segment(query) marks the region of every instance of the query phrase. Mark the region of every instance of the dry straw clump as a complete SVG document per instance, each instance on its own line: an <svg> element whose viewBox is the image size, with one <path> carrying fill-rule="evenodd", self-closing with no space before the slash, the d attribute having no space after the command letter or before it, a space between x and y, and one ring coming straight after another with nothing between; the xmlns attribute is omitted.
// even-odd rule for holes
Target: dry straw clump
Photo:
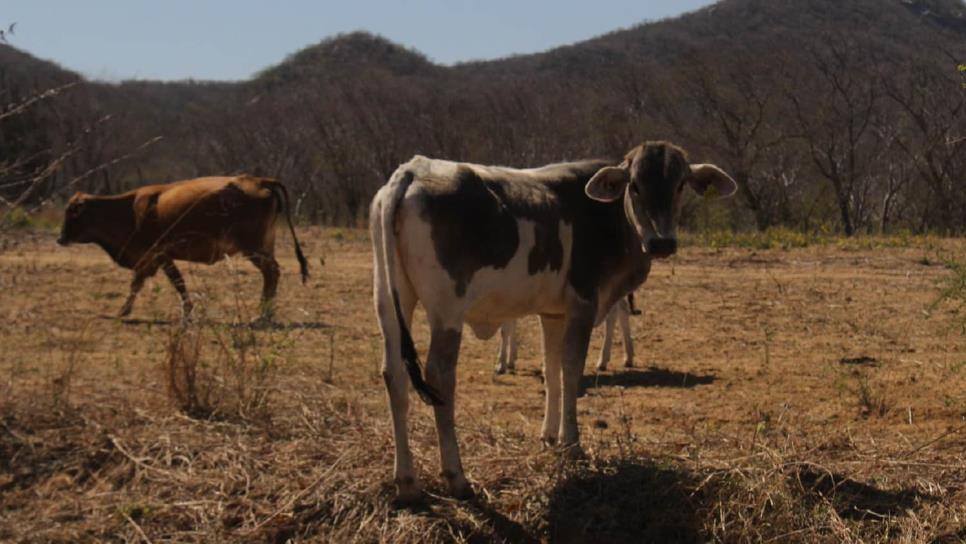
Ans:
<svg viewBox="0 0 966 544"><path fill-rule="evenodd" d="M173 328L168 337L163 371L169 395L173 403L187 415L200 418L223 417L251 418L266 414L275 385L275 377L278 370L277 360L281 349L280 343L272 340L262 341L250 327L236 324L222 325L197 319L179 327Z"/></svg>

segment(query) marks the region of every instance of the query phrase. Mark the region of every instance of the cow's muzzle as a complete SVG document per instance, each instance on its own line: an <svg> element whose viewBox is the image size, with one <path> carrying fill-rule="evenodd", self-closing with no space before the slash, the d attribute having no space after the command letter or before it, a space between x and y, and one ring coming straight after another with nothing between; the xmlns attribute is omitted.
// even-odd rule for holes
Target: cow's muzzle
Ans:
<svg viewBox="0 0 966 544"><path fill-rule="evenodd" d="M676 253L677 249L677 240L674 238L655 238L647 241L646 246L646 250L652 257L659 258L666 258Z"/></svg>

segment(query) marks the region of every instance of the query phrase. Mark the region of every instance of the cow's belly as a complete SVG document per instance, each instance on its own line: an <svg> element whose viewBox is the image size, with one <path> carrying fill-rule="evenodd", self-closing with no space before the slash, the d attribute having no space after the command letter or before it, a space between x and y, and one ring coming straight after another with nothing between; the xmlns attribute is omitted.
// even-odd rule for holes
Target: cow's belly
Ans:
<svg viewBox="0 0 966 544"><path fill-rule="evenodd" d="M213 264L228 256L236 255L239 251L237 245L227 240L214 239L208 240L194 239L179 243L168 244L163 252L171 259L208 264Z"/></svg>
<svg viewBox="0 0 966 544"><path fill-rule="evenodd" d="M465 320L471 323L498 323L532 314L559 314L565 311L564 291L566 284L564 271L543 273L532 276L513 276L511 280L495 271L482 270L475 276L469 291L471 295L465 313Z"/></svg>
<svg viewBox="0 0 966 544"><path fill-rule="evenodd" d="M399 235L399 247L405 273L431 320L446 324L468 323L479 337L491 336L505 321L532 314L564 314L566 289L571 250L571 226L561 222L558 228L562 255L556 268L551 259L530 259L536 245L535 223L527 220L517 220L518 244L510 259L502 266L484 266L474 269L469 277L456 277L442 263L434 250L431 227L417 215L403 212L404 216Z"/></svg>

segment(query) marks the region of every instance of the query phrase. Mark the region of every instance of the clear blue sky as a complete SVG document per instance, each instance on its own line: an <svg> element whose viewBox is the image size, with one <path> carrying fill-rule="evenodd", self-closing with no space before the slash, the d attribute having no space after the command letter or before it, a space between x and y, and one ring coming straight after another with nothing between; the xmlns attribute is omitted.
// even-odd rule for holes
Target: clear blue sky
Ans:
<svg viewBox="0 0 966 544"><path fill-rule="evenodd" d="M578 41L646 21L676 15L712 3L708 0L359 0L350 1L302 0L279 1L233 0L1 0L0 24L4 28L16 21L15 35L9 37L9 44L93 78L111 80L135 78L171 80L189 78L219 80L245 79L261 69L279 62L289 54L340 32L366 30L424 53L435 62L449 64L460 61L499 58L514 53L531 53Z"/></svg>

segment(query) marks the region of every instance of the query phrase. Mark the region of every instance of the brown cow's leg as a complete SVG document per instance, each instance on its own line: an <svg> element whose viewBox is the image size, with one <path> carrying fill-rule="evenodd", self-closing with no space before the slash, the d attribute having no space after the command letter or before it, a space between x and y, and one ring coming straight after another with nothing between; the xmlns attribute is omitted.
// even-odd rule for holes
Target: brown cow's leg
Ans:
<svg viewBox="0 0 966 544"><path fill-rule="evenodd" d="M127 317L132 311L134 302L138 294L143 287L145 281L156 273L157 269L156 265L150 266L134 270L134 277L130 286L130 290L129 295L119 313L119 317Z"/></svg>
<svg viewBox="0 0 966 544"><path fill-rule="evenodd" d="M260 323L268 323L272 321L274 314L274 300L276 296L278 283L280 275L279 266L277 262L272 255L264 253L258 253L248 256L249 260L260 270L263 276L263 287L260 316L257 321Z"/></svg>
<svg viewBox="0 0 966 544"><path fill-rule="evenodd" d="M431 333L431 338L426 369L426 380L438 393L443 402L442 406L434 406L434 410L440 454L442 474L447 483L450 494L457 499L467 499L473 497L473 490L465 477L461 462L455 428L454 414L455 396L456 367L461 341L461 325L447 326L433 325Z"/></svg>
<svg viewBox="0 0 966 544"><path fill-rule="evenodd" d="M183 317L186 321L189 318L193 308L183 277L173 261L168 259L161 265L166 275L177 291L180 297L182 302Z"/></svg>

